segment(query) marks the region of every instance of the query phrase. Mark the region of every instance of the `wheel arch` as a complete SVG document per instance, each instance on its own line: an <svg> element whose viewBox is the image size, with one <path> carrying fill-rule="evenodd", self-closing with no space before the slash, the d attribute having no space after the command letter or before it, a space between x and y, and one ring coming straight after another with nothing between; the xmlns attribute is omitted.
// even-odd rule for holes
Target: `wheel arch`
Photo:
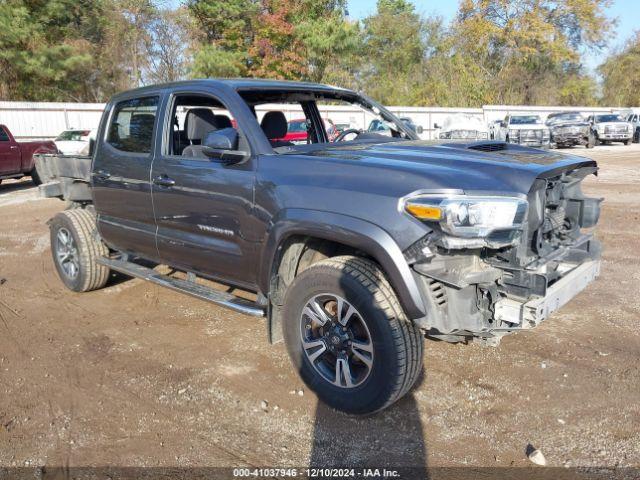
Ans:
<svg viewBox="0 0 640 480"><path fill-rule="evenodd" d="M271 341L279 340L279 307L282 303L287 284L299 270L300 264L304 267L314 263L304 256L311 249L318 253L317 258L325 258L346 253L353 253L370 258L378 263L387 276L408 318L417 319L425 316L426 312L418 286L400 248L389 234L380 227L372 223L342 214L301 209L290 209L283 212L273 224L262 252L258 282L261 291L268 292L270 296L268 321L269 337ZM288 273L290 278L282 278Z"/></svg>

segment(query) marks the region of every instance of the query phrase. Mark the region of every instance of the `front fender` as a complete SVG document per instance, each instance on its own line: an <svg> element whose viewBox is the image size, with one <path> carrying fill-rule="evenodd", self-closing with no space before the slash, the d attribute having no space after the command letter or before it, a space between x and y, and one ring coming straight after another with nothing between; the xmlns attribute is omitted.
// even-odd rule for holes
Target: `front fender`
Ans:
<svg viewBox="0 0 640 480"><path fill-rule="evenodd" d="M380 227L372 223L342 214L304 209L285 209L274 219L262 252L258 282L260 288L264 293L269 291L270 279L274 269L274 263L278 257L278 249L289 236L302 235L341 243L365 252L377 261L383 269L396 293L403 308L409 318L414 319L425 317L426 311L416 282L400 248L389 234Z"/></svg>

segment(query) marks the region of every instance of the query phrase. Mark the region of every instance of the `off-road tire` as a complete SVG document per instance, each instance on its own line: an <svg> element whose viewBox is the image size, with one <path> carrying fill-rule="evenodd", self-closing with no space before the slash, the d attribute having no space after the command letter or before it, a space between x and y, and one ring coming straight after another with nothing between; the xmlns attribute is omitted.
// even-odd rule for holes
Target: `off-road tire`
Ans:
<svg viewBox="0 0 640 480"><path fill-rule="evenodd" d="M633 139L633 143L640 143L640 128L636 128L634 134Z"/></svg>
<svg viewBox="0 0 640 480"><path fill-rule="evenodd" d="M332 407L351 414L366 415L382 410L398 400L410 390L420 375L422 365L424 337L418 328L406 316L392 288L381 269L375 262L354 256L340 256L326 259L311 265L295 278L286 292L283 314L283 334L290 358L306 385L315 392L326 403ZM370 374L362 384L349 389L341 388L325 380L311 364L303 349L300 334L302 310L311 298L323 292L340 295L358 310L371 333L374 355Z"/></svg>
<svg viewBox="0 0 640 480"><path fill-rule="evenodd" d="M35 167L34 167L29 174L31 178L34 185L37 186L41 185L42 183L42 181L39 176Z"/></svg>
<svg viewBox="0 0 640 480"><path fill-rule="evenodd" d="M55 267L63 283L70 289L77 292L86 292L101 288L107 283L110 272L108 268L98 263L98 258L109 255L108 247L97 237L95 217L91 212L81 209L73 209L58 213L50 222L50 236L52 255ZM56 253L56 245L58 233L62 228L69 232L73 238L76 247L79 268L76 278L70 278L65 272Z"/></svg>
<svg viewBox="0 0 640 480"><path fill-rule="evenodd" d="M632 140L630 139L628 140L626 140L623 142L626 146L631 144L632 142Z"/></svg>

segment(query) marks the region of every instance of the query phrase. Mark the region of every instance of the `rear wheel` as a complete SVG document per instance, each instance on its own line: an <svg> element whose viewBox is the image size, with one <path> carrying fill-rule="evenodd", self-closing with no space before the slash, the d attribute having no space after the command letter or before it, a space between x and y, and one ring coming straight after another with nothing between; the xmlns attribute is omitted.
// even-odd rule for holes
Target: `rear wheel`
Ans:
<svg viewBox="0 0 640 480"><path fill-rule="evenodd" d="M640 128L636 128L635 132L634 133L633 142L636 143L640 143Z"/></svg>
<svg viewBox="0 0 640 480"><path fill-rule="evenodd" d="M283 332L290 358L307 386L316 392L323 401L336 409L355 414L367 414L382 410L406 394L418 378L422 363L423 335L405 315L390 285L376 263L350 255L326 259L310 266L295 278L286 294L283 316Z"/></svg>
<svg viewBox="0 0 640 480"><path fill-rule="evenodd" d="M595 146L598 146L603 144L600 140L596 132L594 135L594 142Z"/></svg>
<svg viewBox="0 0 640 480"><path fill-rule="evenodd" d="M53 260L57 271L65 286L74 291L83 292L94 290L102 287L106 284L109 274L109 269L96 261L101 257L109 255L108 248L97 238L96 231L95 218L88 210L76 209L64 211L56 215L50 222L50 237Z"/></svg>

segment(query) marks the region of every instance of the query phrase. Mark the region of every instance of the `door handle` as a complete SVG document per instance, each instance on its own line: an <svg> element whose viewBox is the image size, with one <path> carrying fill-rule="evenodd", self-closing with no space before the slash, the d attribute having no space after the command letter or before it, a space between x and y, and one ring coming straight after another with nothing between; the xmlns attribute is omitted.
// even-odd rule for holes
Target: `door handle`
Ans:
<svg viewBox="0 0 640 480"><path fill-rule="evenodd" d="M170 187L174 186L176 182L174 180L163 174L153 179L153 183L160 186L166 187Z"/></svg>
<svg viewBox="0 0 640 480"><path fill-rule="evenodd" d="M10 146L10 149L18 149L18 147L16 146Z"/></svg>
<svg viewBox="0 0 640 480"><path fill-rule="evenodd" d="M95 174L96 177L101 180L105 180L111 177L111 175L109 172L102 170L98 170Z"/></svg>

